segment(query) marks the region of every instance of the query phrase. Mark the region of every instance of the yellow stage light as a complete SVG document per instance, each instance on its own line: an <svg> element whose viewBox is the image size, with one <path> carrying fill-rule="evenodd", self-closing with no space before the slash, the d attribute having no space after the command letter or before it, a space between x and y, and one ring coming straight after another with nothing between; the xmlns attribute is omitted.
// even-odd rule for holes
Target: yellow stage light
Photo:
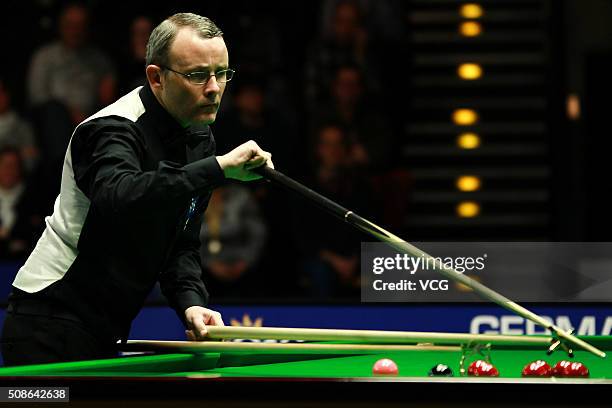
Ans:
<svg viewBox="0 0 612 408"><path fill-rule="evenodd" d="M480 206L478 203L471 201L465 201L458 204L456 210L458 216L464 218L472 218L478 216L480 212Z"/></svg>
<svg viewBox="0 0 612 408"><path fill-rule="evenodd" d="M458 66L457 72L458 76L463 79L468 80L474 80L480 78L482 75L482 69L480 65L475 63L464 63Z"/></svg>
<svg viewBox="0 0 612 408"><path fill-rule="evenodd" d="M479 4L473 3L469 3L462 5L460 9L460 13L463 18L471 19L475 19L480 18L483 14L483 9Z"/></svg>
<svg viewBox="0 0 612 408"><path fill-rule="evenodd" d="M469 175L464 175L457 178L456 182L456 186L460 191L469 192L475 191L480 189L481 183L480 179L478 177Z"/></svg>
<svg viewBox="0 0 612 408"><path fill-rule="evenodd" d="M477 134L470 132L466 132L468 133L463 133L458 136L457 141L458 146L463 149L474 149L479 147L481 142L480 143L480 138Z"/></svg>
<svg viewBox="0 0 612 408"><path fill-rule="evenodd" d="M455 124L463 126L472 125L478 121L478 115L476 111L471 109L456 109L452 115L452 119Z"/></svg>
<svg viewBox="0 0 612 408"><path fill-rule="evenodd" d="M581 114L580 103L580 98L578 94L574 93L570 93L566 99L566 109L567 115L570 120L576 120L580 119Z"/></svg>
<svg viewBox="0 0 612 408"><path fill-rule="evenodd" d="M459 30L460 34L466 37L474 37L480 35L482 32L482 26L478 22L470 21L465 21L467 22L462 22L459 27Z"/></svg>
<svg viewBox="0 0 612 408"><path fill-rule="evenodd" d="M456 289L462 292L472 292L473 290L468 286L464 284L459 282L455 282L455 285ZM481 282L482 279L478 276L470 274L465 274L473 280L478 281L476 282Z"/></svg>

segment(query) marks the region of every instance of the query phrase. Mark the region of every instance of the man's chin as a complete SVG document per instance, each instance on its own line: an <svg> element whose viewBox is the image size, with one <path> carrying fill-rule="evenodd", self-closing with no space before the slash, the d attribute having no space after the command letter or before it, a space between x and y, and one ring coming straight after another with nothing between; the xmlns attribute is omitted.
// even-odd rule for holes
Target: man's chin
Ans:
<svg viewBox="0 0 612 408"><path fill-rule="evenodd" d="M204 114L199 116L194 119L193 123L195 124L204 125L208 125L213 123L216 119L216 113L214 114Z"/></svg>

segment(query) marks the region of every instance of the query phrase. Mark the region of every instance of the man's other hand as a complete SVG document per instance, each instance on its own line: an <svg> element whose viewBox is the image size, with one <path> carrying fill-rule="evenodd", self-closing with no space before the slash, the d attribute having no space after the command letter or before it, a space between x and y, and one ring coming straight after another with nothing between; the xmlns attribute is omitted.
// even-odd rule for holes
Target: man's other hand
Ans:
<svg viewBox="0 0 612 408"><path fill-rule="evenodd" d="M220 313L213 310L198 306L191 306L185 310L185 318L188 329L186 332L187 338L192 341L207 340L207 325L218 326L225 326Z"/></svg>
<svg viewBox="0 0 612 408"><path fill-rule="evenodd" d="M217 156L217 160L220 166L223 170L226 178L230 178L242 181L249 181L259 179L262 177L250 170L265 165L274 168L271 158L271 154L261 149L256 142L251 140L237 147L225 155Z"/></svg>

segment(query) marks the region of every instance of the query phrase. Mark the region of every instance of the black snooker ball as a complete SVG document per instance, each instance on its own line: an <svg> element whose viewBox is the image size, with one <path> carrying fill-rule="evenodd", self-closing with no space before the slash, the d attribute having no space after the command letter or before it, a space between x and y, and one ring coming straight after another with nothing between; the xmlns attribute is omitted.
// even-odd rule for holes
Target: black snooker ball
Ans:
<svg viewBox="0 0 612 408"><path fill-rule="evenodd" d="M452 369L446 365L444 364L438 364L432 368L429 372L429 376L444 376L449 377L454 375Z"/></svg>

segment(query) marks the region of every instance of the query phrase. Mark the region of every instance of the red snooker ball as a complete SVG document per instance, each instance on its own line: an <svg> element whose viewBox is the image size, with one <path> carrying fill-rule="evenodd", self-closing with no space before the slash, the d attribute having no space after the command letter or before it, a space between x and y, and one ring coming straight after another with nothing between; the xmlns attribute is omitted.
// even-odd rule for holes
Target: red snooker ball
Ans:
<svg viewBox="0 0 612 408"><path fill-rule="evenodd" d="M377 361L374 365L372 371L374 375L398 375L399 372L397 364L393 360L384 358Z"/></svg>
<svg viewBox="0 0 612 408"><path fill-rule="evenodd" d="M558 362L557 362L552 371L553 376L562 377L568 376L569 372L569 367L571 364L571 362L566 360L562 360Z"/></svg>
<svg viewBox="0 0 612 408"><path fill-rule="evenodd" d="M563 360L557 363L554 367L552 371L552 376L565 377L589 377L589 371L587 367L583 364L579 362L574 362Z"/></svg>
<svg viewBox="0 0 612 408"><path fill-rule="evenodd" d="M552 374L552 367L545 361L541 360L537 360L530 363L525 366L522 371L522 377L550 377Z"/></svg>
<svg viewBox="0 0 612 408"><path fill-rule="evenodd" d="M486 376L495 377L499 376L499 371L491 364L483 360L478 360L473 362L472 362L468 368L468 375L473 376Z"/></svg>

